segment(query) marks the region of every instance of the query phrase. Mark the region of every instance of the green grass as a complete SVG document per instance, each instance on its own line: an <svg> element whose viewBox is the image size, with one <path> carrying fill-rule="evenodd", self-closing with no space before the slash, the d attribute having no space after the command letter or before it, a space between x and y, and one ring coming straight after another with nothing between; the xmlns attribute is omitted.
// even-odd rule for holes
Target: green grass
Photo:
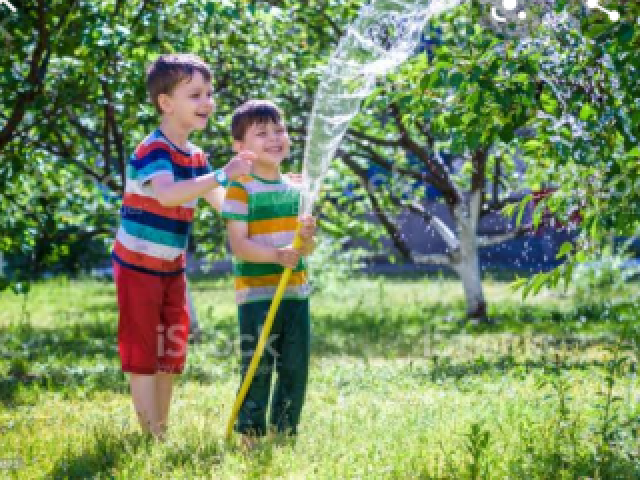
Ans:
<svg viewBox="0 0 640 480"><path fill-rule="evenodd" d="M502 282L488 280L484 287L496 325L475 328L465 323L462 291L458 282L434 278L412 279L361 278L336 282L312 298L313 325L312 370L299 435L295 442L279 438L267 440L247 457L235 444L226 445L222 435L238 384L235 309L229 279L196 279L192 284L200 321L206 333L201 344L191 346L186 372L180 377L174 397L169 438L163 445L139 436L124 375L119 370L116 343L117 314L114 287L107 281L54 279L36 284L26 299L7 293L0 294L0 477L31 478L447 478L640 478L640 389L635 374L639 351L626 348L639 333L634 299L640 287L631 283L625 290L566 293L546 290L524 302Z"/></svg>

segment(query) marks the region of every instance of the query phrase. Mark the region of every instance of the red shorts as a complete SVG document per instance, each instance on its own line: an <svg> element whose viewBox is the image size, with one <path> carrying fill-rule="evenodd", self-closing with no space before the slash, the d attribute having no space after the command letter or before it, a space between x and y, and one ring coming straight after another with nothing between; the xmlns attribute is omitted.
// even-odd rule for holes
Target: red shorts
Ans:
<svg viewBox="0 0 640 480"><path fill-rule="evenodd" d="M186 296L186 278L184 273L170 276L158 276L133 270L113 262L114 279L116 285L119 310L118 339L120 357L123 371L138 374L154 374L160 372L181 373L185 364L188 339L189 317Z"/></svg>

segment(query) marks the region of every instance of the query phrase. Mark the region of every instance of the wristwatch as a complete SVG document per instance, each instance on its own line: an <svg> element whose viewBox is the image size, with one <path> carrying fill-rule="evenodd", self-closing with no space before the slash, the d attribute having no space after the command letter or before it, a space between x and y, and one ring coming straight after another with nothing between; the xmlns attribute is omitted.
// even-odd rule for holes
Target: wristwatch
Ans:
<svg viewBox="0 0 640 480"><path fill-rule="evenodd" d="M226 173L224 169L220 168L214 172L214 176L216 180L219 185L224 187L228 186L229 181Z"/></svg>

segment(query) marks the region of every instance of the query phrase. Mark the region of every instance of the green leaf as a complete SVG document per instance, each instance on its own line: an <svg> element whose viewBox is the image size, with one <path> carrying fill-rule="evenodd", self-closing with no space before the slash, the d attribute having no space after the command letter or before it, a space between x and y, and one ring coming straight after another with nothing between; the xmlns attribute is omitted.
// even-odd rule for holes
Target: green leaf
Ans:
<svg viewBox="0 0 640 480"><path fill-rule="evenodd" d="M462 124L462 120L459 115L458 115L454 113L454 114L449 115L446 120L447 121L447 125L454 128L459 126Z"/></svg>
<svg viewBox="0 0 640 480"><path fill-rule="evenodd" d="M573 263L567 263L565 269L564 273L565 287L565 291L567 290L570 282L572 278L573 268Z"/></svg>
<svg viewBox="0 0 640 480"><path fill-rule="evenodd" d="M556 99L549 93L545 91L541 95L541 102L543 110L547 113L551 114L555 114L557 107L558 103Z"/></svg>
<svg viewBox="0 0 640 480"><path fill-rule="evenodd" d="M340 227L334 223L329 222L325 220L319 220L318 225L322 230L331 235L335 237L343 237L345 234L345 230Z"/></svg>
<svg viewBox="0 0 640 480"><path fill-rule="evenodd" d="M465 77L464 75L458 72L457 72L450 76L450 77L449 81L451 86L452 86L457 89L459 88L463 81L464 81Z"/></svg>
<svg viewBox="0 0 640 480"><path fill-rule="evenodd" d="M569 242L564 242L559 249L558 253L556 255L556 259L559 259L563 257L568 255L572 250L573 248L573 244Z"/></svg>
<svg viewBox="0 0 640 480"><path fill-rule="evenodd" d="M544 273L539 273L534 276L531 286L531 290L534 295L538 294L540 290L550 278L551 272L542 272Z"/></svg>
<svg viewBox="0 0 640 480"><path fill-rule="evenodd" d="M517 74L512 77L514 81L520 83L525 84L529 83L530 79L528 75L525 73L521 73Z"/></svg>
<svg viewBox="0 0 640 480"><path fill-rule="evenodd" d="M523 278L519 278L515 280L509 284L509 288L513 291L516 291L523 287L528 281L529 279L525 277Z"/></svg>
<svg viewBox="0 0 640 480"><path fill-rule="evenodd" d="M536 153L542 149L543 145L543 144L540 140L534 139L530 139L532 140L528 140L523 144L523 148L528 154Z"/></svg>
<svg viewBox="0 0 640 480"><path fill-rule="evenodd" d="M640 147L637 146L633 148L626 154L628 157L639 158L640 158Z"/></svg>
<svg viewBox="0 0 640 480"><path fill-rule="evenodd" d="M527 205L531 202L533 198L531 194L528 194L519 202L518 206L519 212L518 210L518 215L516 221L516 227L519 227L521 225L522 217L525 211Z"/></svg>
<svg viewBox="0 0 640 480"><path fill-rule="evenodd" d="M596 111L592 106L588 104L584 104L581 109L579 116L581 120L586 121L587 121L597 116L597 112Z"/></svg>
<svg viewBox="0 0 640 480"><path fill-rule="evenodd" d="M620 28L618 32L617 37L622 44L629 43L633 37L634 31L634 27L632 24L628 24L624 23Z"/></svg>

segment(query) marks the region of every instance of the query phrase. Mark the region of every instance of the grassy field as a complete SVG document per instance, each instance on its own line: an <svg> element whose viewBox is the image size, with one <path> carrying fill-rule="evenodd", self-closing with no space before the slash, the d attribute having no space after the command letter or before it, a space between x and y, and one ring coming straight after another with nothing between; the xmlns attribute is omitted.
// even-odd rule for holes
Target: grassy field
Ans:
<svg viewBox="0 0 640 480"><path fill-rule="evenodd" d="M115 337L118 320L112 283L93 280L73 281L58 278L37 284L26 298L0 293L0 477L31 478L479 478L640 478L640 389L636 375L638 352L630 340L639 336L635 302L640 285L603 292L544 291L524 302L502 282L486 280L486 292L495 326L473 327L463 323L464 304L460 284L452 280L363 278L337 281L313 297L313 352L311 376L299 436L295 442L279 438L267 440L248 456L235 444L224 443L223 432L239 380L235 313L229 279L199 279L192 283L200 321L206 333L199 344L191 346L187 371L179 380L174 399L170 432L166 443L155 443L138 434L124 376L119 370Z"/></svg>

